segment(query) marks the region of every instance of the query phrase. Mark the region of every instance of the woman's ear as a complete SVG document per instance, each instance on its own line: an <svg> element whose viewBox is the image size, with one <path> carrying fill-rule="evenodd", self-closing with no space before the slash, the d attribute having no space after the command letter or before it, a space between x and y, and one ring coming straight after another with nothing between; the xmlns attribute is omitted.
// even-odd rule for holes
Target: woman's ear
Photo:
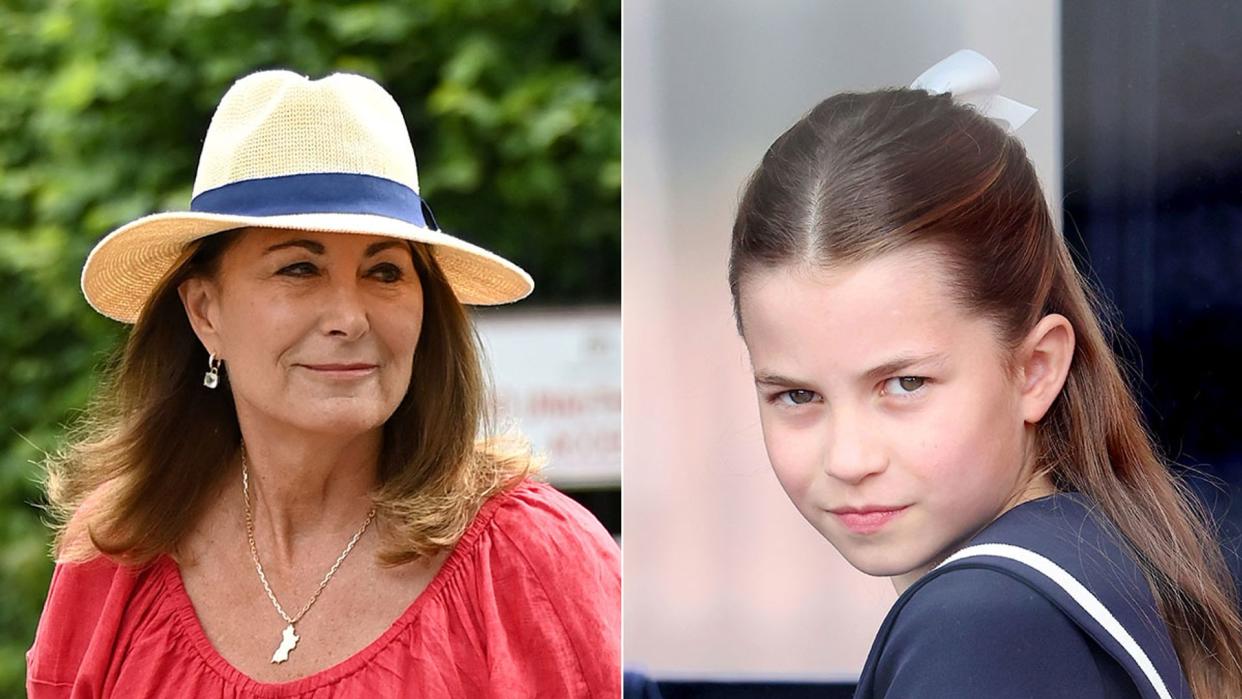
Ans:
<svg viewBox="0 0 1242 699"><path fill-rule="evenodd" d="M1019 360L1020 396L1022 414L1026 423L1037 423L1042 419L1064 386L1073 357L1075 345L1074 329L1068 319L1059 314L1050 314L1040 320L1027 336L1020 348Z"/></svg>
<svg viewBox="0 0 1242 699"><path fill-rule="evenodd" d="M219 333L218 315L219 293L217 285L211 280L199 277L192 277L182 282L178 287L178 292L190 323L196 335L209 353L222 357L224 348Z"/></svg>

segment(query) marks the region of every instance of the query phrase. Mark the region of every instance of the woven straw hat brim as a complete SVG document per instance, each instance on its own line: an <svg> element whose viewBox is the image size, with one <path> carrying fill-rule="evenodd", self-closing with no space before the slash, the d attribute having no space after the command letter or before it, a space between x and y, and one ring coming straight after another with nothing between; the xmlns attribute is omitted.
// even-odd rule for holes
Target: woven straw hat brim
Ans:
<svg viewBox="0 0 1242 699"><path fill-rule="evenodd" d="M133 221L115 230L98 243L87 259L82 272L82 289L90 305L103 315L124 323L135 323L157 285L181 255L188 243L209 235L241 227L254 227L384 236L428 244L460 302L473 305L496 305L521 300L533 290L533 282L529 275L516 265L482 248L447 234L388 217L366 214L321 213L271 216L239 216L190 212L169 212L153 214Z"/></svg>

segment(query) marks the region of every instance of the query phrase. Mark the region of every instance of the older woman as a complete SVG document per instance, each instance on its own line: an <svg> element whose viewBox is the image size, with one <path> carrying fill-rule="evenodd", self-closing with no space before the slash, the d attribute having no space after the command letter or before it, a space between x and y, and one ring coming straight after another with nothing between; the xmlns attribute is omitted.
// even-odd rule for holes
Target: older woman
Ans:
<svg viewBox="0 0 1242 699"><path fill-rule="evenodd" d="M441 232L419 196L414 156L400 111L386 91L363 77L337 74L315 82L281 70L244 77L222 98L204 143L190 211L146 216L111 233L90 254L83 273L84 295L100 313L134 325L123 358L67 450L49 460L49 500L61 518L53 583L28 661L29 696L363 697L414 696L612 696L619 693L619 570L616 546L590 514L530 474L536 469L522 445L486 436L485 388L471 325L462 305L512 302L530 293L530 277L496 255Z"/></svg>

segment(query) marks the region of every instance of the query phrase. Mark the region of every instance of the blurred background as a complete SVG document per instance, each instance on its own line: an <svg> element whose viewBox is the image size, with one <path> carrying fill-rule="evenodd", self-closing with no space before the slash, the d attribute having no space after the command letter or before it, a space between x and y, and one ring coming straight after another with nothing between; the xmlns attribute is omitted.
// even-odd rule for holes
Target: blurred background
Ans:
<svg viewBox="0 0 1242 699"><path fill-rule="evenodd" d="M550 457L548 477L590 507L616 536L620 531L620 0L426 0L418 3L251 0L62 0L5 0L0 9L0 314L0 696L23 696L25 660L51 576L47 531L40 521L37 462L61 444L64 429L94 390L97 370L123 339L126 327L96 315L82 298L78 279L86 253L111 228L150 212L187 209L201 143L215 105L234 80L257 69L284 67L316 78L337 70L365 74L385 86L403 109L419 160L422 193L446 230L502 254L526 268L536 280L535 295L518 305L476 314L503 411Z"/></svg>
<svg viewBox="0 0 1242 699"><path fill-rule="evenodd" d="M852 568L796 513L767 464L748 359L733 322L726 273L729 235L742 186L770 143L820 100L836 92L907 85L924 70L960 48L973 48L993 60L1002 75L1002 94L1040 109L1018 133L1036 167L1050 204L1081 264L1116 306L1114 315L1127 334L1116 346L1135 371L1135 388L1168 456L1205 474L1194 481L1221 521L1227 552L1237 553L1239 506L1229 507L1242 491L1242 409L1229 379L1242 345L1242 90L1242 46L1236 40L1242 5L1214 1L1158 2L1019 0L860 3L846 1L624 0L624 113L625 533L625 662L658 681L665 697L849 696L875 633L896 595L888 580L870 578Z"/></svg>

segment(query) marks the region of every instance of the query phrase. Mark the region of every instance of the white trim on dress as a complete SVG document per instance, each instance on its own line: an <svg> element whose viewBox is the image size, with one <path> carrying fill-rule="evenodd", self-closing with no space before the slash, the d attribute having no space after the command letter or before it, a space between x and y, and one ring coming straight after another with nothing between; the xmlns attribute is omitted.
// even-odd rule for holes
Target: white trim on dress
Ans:
<svg viewBox="0 0 1242 699"><path fill-rule="evenodd" d="M939 567L970 557L998 557L1017 561L1037 571L1065 590L1075 602L1109 633L1134 660L1161 699L1172 699L1167 687L1147 655L1130 634L1096 596L1069 573L1051 560L1039 554L1024 548L1008 544L990 543L969 546L957 552L941 563Z"/></svg>

